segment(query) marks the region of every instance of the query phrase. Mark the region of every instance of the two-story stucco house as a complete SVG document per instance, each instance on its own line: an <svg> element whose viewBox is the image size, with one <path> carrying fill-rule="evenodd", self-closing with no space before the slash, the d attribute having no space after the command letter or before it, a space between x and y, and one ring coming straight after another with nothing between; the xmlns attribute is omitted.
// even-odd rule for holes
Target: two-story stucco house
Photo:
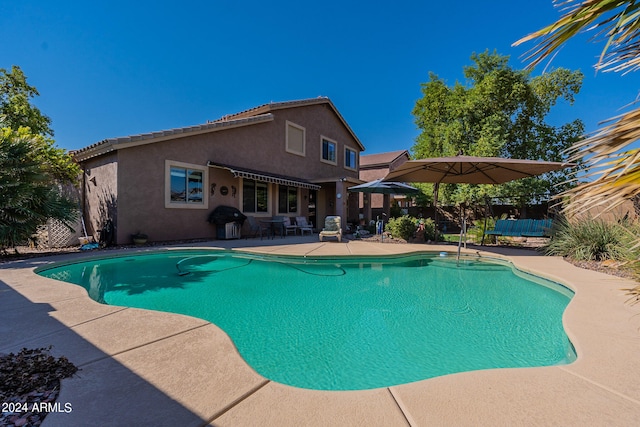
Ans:
<svg viewBox="0 0 640 427"><path fill-rule="evenodd" d="M364 147L332 102L326 97L311 99L267 104L200 125L105 140L73 153L83 170L82 195L85 221L90 234L97 235L108 219L115 225L115 243L130 243L132 233L141 232L149 235L149 240L158 241L217 237L215 227L207 222L208 214L219 205L235 207L248 216L267 217L278 215L307 217L320 227L326 215L340 215L345 225L348 218L358 218L358 196L347 192L347 187L360 182L358 166L360 154Z"/></svg>

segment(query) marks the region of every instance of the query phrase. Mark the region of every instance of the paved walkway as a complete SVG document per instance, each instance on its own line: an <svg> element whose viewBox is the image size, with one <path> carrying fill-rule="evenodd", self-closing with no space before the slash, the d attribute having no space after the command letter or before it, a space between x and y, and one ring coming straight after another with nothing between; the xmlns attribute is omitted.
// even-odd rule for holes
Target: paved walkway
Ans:
<svg viewBox="0 0 640 427"><path fill-rule="evenodd" d="M382 426L485 425L640 426L640 305L630 306L622 289L633 286L630 281L574 267L557 257L541 257L531 250L470 248L465 252L476 255L508 258L519 268L566 284L577 293L564 314L564 326L578 353L578 360L570 365L537 368L489 370L461 373L399 386L371 390L334 392L306 390L275 383L257 374L241 359L227 335L215 325L189 316L102 305L91 300L83 288L35 276L33 268L53 262L93 254L74 254L0 264L0 353L53 345L53 355L65 355L82 370L71 379L64 380L58 402L71 404L72 412L49 413L44 426L119 426L123 425L220 426ZM404 245L356 241L318 242L315 236L268 240L237 240L194 245L199 246L238 248L258 252L312 255L376 255L428 250L456 252L454 246Z"/></svg>

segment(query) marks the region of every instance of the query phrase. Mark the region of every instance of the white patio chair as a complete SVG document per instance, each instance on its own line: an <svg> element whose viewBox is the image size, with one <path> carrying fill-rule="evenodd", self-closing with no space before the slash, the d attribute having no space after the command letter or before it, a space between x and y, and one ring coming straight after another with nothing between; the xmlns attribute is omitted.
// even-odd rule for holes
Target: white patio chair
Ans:
<svg viewBox="0 0 640 427"><path fill-rule="evenodd" d="M292 224L291 222L291 218L286 216L284 218L284 222L283 224L286 235L290 234L289 233L289 232L293 232L294 237L295 236L297 232L297 228L298 228L297 224Z"/></svg>
<svg viewBox="0 0 640 427"><path fill-rule="evenodd" d="M299 231L300 229L300 234L303 235L305 231L312 235L313 231L313 224L307 221L307 218L302 216L297 216L296 219L296 224Z"/></svg>

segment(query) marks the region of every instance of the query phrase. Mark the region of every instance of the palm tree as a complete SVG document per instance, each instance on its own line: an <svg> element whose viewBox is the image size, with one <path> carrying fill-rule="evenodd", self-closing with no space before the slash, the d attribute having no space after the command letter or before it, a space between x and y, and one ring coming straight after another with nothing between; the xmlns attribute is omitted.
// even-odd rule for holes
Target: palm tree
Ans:
<svg viewBox="0 0 640 427"><path fill-rule="evenodd" d="M28 134L29 128L22 128L17 132L7 128L0 128L0 202L0 254L25 243L32 240L38 228L51 218L57 219L69 226L78 217L77 203L64 195L60 188L60 184L73 182L78 170L77 166L60 150L51 147L42 136Z"/></svg>
<svg viewBox="0 0 640 427"><path fill-rule="evenodd" d="M630 144L640 139L640 108L610 119L596 132L571 147L571 162L581 158L586 166L585 181L557 196L569 201L563 210L570 215L597 206L602 207L605 212L640 194L640 149L630 148ZM528 52L529 67L533 67L548 58L571 38L579 33L592 32L594 40L606 42L595 68L601 71L628 72L640 69L640 4L635 0L554 0L555 4L563 8L564 13L558 21L517 41L514 46L538 38L538 44Z"/></svg>

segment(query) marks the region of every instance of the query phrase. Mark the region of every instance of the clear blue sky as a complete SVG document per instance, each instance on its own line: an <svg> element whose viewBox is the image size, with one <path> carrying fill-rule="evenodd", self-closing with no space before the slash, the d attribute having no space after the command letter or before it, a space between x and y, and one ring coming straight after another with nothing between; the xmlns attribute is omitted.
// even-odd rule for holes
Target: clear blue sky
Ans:
<svg viewBox="0 0 640 427"><path fill-rule="evenodd" d="M411 148L418 133L410 113L431 70L452 85L463 78L462 71L472 53L495 49L501 54L510 55L513 67L524 68L521 56L532 44L514 49L511 43L561 16L550 0L463 0L456 2L409 1L398 2L334 0L320 2L231 0L187 1L104 1L0 0L0 69L19 65L41 94L34 102L52 121L57 146L75 150L104 139L198 124L269 102L329 96L365 146L365 154ZM636 99L640 85L640 74L594 73L593 66L601 48L584 37L570 42L554 59L552 66L583 70L586 80L573 108L561 104L552 117L554 125L581 118L592 132L600 121L621 113L620 109Z"/></svg>

